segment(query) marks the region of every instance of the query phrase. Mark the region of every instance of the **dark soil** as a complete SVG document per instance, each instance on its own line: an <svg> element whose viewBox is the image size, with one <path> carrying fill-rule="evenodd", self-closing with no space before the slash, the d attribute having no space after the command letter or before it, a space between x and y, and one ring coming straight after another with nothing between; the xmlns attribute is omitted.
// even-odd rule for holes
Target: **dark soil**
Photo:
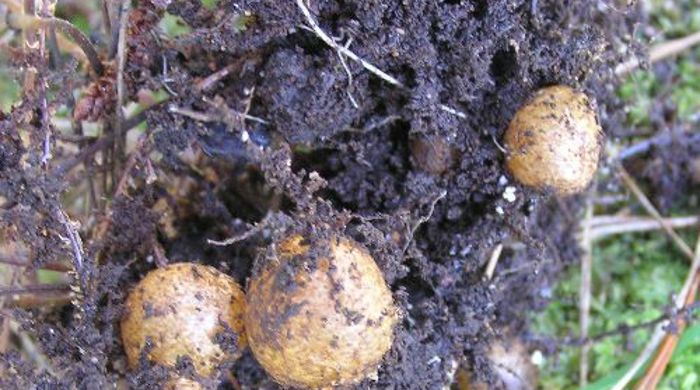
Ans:
<svg viewBox="0 0 700 390"><path fill-rule="evenodd" d="M627 40L638 17L636 9L615 9L600 2L425 0L368 2L358 0L312 1L311 10L324 31L352 42L350 50L398 79L406 88L394 87L347 58L351 80L336 52L301 26L306 22L294 1L223 0L212 10L195 0L141 1L131 10L125 76L128 97L135 100L137 91L169 89L169 101L147 110L147 137L138 152L124 156L114 126L115 87L103 78L91 85L70 72L76 65L69 61L46 73L72 74L51 88L85 82L84 118L105 121L103 139L81 143L79 153L54 143L54 157L46 169L40 165L43 141L38 94L30 94L10 114L0 114L0 193L5 198L0 221L9 238L28 247L34 267L75 259L75 250L61 238L69 234L60 214L68 194L86 193L88 175L107 176L104 195L93 202L89 215L67 214L80 221L85 255L74 285L80 289L74 304L57 311L14 312L47 356L55 375L35 374L25 356L4 354L1 370L17 374L1 376L1 388L67 388L94 389L118 382L138 388L152 388L168 375L164 368L145 365L140 372L127 372L117 328L125 293L143 274L164 261L197 261L217 266L244 284L254 269L258 253L286 231L312 228L345 233L365 245L376 258L404 314L393 346L374 380L366 380L356 388L401 389L438 389L449 384L458 364L472 367L477 380L494 382L485 350L492 339L527 332L527 314L545 305L547 290L562 267L579 258L575 236L582 205L578 197L562 199L520 187L503 169L504 156L497 144L513 114L535 89L552 84L567 84L583 90L597 102L604 129L613 136L620 131L620 105L612 93L616 82L614 67L636 50ZM242 388L277 388L248 352L233 367L234 377ZM193 31L176 39L154 34L164 12L180 16ZM221 239L247 231L251 224L264 220L264 228L249 238L224 248L206 244L207 239ZM484 267L497 243L506 244L492 280L484 280ZM205 123L173 112L169 106L205 113L211 120ZM202 89L203 79L230 65L230 75ZM20 140L18 128L35 129L29 143ZM52 105L71 104L68 94L57 93ZM18 52L16 65L40 62ZM503 196L507 186L516 186L513 202ZM265 120L266 124L240 118L242 112ZM464 113L464 118L441 109L442 104ZM90 150L103 148L101 164ZM116 184L126 174L126 190ZM82 161L88 169L70 169ZM184 361L180 372L192 374ZM113 63L106 75L115 75Z"/></svg>

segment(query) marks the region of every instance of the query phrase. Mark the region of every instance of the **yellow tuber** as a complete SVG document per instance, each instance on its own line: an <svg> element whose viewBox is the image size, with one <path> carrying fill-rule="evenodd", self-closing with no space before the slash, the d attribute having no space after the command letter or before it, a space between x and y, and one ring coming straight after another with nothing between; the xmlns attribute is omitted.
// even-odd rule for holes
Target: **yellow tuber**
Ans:
<svg viewBox="0 0 700 390"><path fill-rule="evenodd" d="M383 356L392 346L394 327L398 319L398 311L394 305L391 292L373 258L357 243L341 236L306 243L300 235L295 235L277 244L275 259L250 280L245 322L251 348L256 358L268 373L283 386L318 388L355 383L376 372Z"/></svg>
<svg viewBox="0 0 700 390"><path fill-rule="evenodd" d="M560 85L541 89L522 107L516 113L505 134L505 145L508 152L507 167L511 174L521 183L542 190L550 189L562 195L578 194L588 186L595 174L601 150L602 131L595 112L586 95L567 86Z"/></svg>
<svg viewBox="0 0 700 390"><path fill-rule="evenodd" d="M237 282L230 277L209 266L187 263L177 263L149 272L134 288L126 300L126 311L121 323L121 334L129 365L133 368L138 367L140 357L148 341L147 358L166 367L174 367L179 357L189 357L198 375L209 377L220 363L237 359L247 344L243 323L245 297ZM237 341L236 350L223 350L216 340L217 335L223 333L227 328L235 333Z"/></svg>

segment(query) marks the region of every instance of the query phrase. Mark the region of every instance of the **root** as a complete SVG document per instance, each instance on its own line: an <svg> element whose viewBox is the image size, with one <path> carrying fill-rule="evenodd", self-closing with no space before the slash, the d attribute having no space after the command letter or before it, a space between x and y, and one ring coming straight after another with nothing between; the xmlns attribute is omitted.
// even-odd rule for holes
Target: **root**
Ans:
<svg viewBox="0 0 700 390"><path fill-rule="evenodd" d="M322 30L305 4L303 0L295 0L297 5L305 17L308 24L308 28L313 32L325 43L336 51L343 62L343 56L361 64L366 70L372 73L381 79L406 91L407 87L397 79L377 67L369 62L363 59L353 52L347 47L339 44ZM441 104L437 107L441 110L463 119L467 118L466 114L443 104ZM352 99L355 105L354 99Z"/></svg>

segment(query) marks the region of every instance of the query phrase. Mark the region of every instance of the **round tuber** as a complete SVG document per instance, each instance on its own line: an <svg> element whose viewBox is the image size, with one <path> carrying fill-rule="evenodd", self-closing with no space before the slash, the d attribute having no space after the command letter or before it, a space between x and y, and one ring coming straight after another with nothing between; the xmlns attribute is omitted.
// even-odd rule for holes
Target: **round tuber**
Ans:
<svg viewBox="0 0 700 390"><path fill-rule="evenodd" d="M299 235L294 235L278 244L275 250L276 260L269 263L250 281L245 322L251 348L257 360L276 381L285 386L317 388L355 383L376 372L382 358L392 345L394 327L398 319L398 312L393 302L392 295L380 270L368 252L357 243L346 238L336 237L307 242Z"/></svg>
<svg viewBox="0 0 700 390"><path fill-rule="evenodd" d="M521 183L542 190L550 189L561 195L568 195L580 192L586 188L595 174L601 149L602 131L595 112L586 95L567 86L553 86L541 89L522 107L517 111L505 134L505 145L508 152L507 167L511 174Z"/></svg>
<svg viewBox="0 0 700 390"><path fill-rule="evenodd" d="M439 175L448 170L453 163L453 150L447 141L437 136L428 137L420 136L410 140L410 147L412 154L414 164L422 171L435 175Z"/></svg>
<svg viewBox="0 0 700 390"><path fill-rule="evenodd" d="M149 360L167 367L174 367L179 357L188 357L192 362L197 375L209 377L218 365L226 361L232 361L239 357L247 342L243 326L243 315L245 308L245 297L238 283L230 277L209 266L187 263L177 263L149 272L135 287L127 298L125 314L121 322L121 334L128 362L132 369L138 367L141 354L145 353ZM226 345L218 339L227 332L235 334L235 345Z"/></svg>

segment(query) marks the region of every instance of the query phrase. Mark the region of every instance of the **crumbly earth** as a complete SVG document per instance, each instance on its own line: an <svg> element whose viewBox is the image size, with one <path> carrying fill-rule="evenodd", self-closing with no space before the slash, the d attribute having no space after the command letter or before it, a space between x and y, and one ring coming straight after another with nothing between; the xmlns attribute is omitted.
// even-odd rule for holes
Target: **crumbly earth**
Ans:
<svg viewBox="0 0 700 390"><path fill-rule="evenodd" d="M377 378L367 379L356 388L398 389L415 388L439 389L450 383L457 365L468 365L479 382L495 381L486 353L490 342L505 333L522 334L527 327L527 313L545 304L548 288L562 266L577 260L576 223L581 212L580 198L537 193L517 184L507 175L498 142L517 108L539 87L562 83L586 92L597 103L603 128L608 135L620 135L620 104L613 94L616 64L640 52L630 40L638 9L601 2L446 0L379 1L349 0L310 1L310 10L321 28L359 56L395 77L404 87L393 86L330 48L308 29L295 0L222 0L209 9L198 0L141 0L130 10L125 77L127 98L134 99L140 90L168 90L168 101L146 111L149 154L137 156L124 193L118 193L106 214L101 198L88 216L70 215L82 221L84 257L74 284L81 288L74 304L59 310L14 313L47 357L55 375L33 373L31 364L18 354L4 354L0 370L17 374L0 376L0 388L50 387L105 388L115 382L148 389L170 377L167 369L143 361L138 370L129 371L118 334L125 292L159 261L198 261L221 269L242 284L268 260L260 250L291 229L322 236L331 231L346 234L366 247L377 261L403 315ZM93 164L93 172L71 171L76 152L56 146L48 169L41 167L43 132L33 117L41 102L31 95L9 113L0 113L0 192L3 196L1 226L29 248L34 266L73 259L76 253L64 240L67 229L61 214L61 195L87 193L86 176L111 172ZM70 60L45 71L57 90L53 104L70 104L70 89L84 84L92 102L114 102L114 96L97 97ZM232 368L230 380L247 389L278 388L247 351ZM157 35L157 22L166 12L180 17L192 30L176 38ZM412 149L433 153L450 152L447 168L433 169L425 155L412 156ZM205 242L244 233L261 220L260 228L246 239L223 248ZM113 124L112 104L87 104L90 116ZM485 264L498 243L505 245L492 280L484 279ZM174 107L207 114L207 123L173 112ZM416 139L440 139L439 148L411 148ZM192 363L184 359L175 367L181 377L193 377ZM17 67L37 62L36 58L16 54L12 60ZM83 144L79 160L94 160L87 151L100 143ZM210 84L206 78L228 66L228 75ZM18 129L34 129L28 142L21 140ZM264 121L241 120L240 112ZM123 169L127 156L114 165Z"/></svg>

